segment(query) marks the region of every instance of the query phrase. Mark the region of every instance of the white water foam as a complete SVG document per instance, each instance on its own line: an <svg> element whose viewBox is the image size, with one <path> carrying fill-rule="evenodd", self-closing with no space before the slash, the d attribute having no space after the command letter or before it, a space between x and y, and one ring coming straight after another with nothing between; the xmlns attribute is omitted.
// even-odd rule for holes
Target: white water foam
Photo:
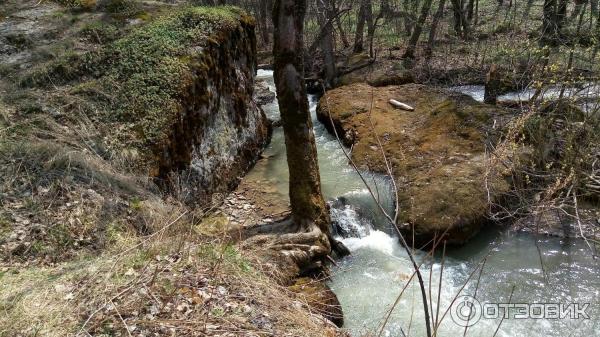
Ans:
<svg viewBox="0 0 600 337"><path fill-rule="evenodd" d="M352 253L360 249L370 249L378 251L391 256L395 255L394 253L400 250L401 247L398 242L398 239L391 236L381 231L377 230L372 230L369 235L361 238L348 238L341 240Z"/></svg>

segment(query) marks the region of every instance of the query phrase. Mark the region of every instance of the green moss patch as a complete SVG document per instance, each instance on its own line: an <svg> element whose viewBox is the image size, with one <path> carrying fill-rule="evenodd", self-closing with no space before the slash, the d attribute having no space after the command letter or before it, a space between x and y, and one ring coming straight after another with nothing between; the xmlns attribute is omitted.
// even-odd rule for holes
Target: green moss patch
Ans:
<svg viewBox="0 0 600 337"><path fill-rule="evenodd" d="M423 243L448 229L449 243L463 243L473 235L485 221L490 201L507 192L508 186L498 168L490 163L485 154L485 141L498 132L490 127L493 120L506 112L496 107L476 102L469 97L426 86L413 84L375 88L365 84L354 84L329 91L321 100L317 111L319 119L325 123L329 123L329 112L344 139L351 138L353 142L352 158L362 169L386 173L386 166L378 145L380 141L391 164L398 186L400 210L399 225L414 224L415 240ZM414 111L407 111L395 108L388 102L392 98L414 107ZM379 141L375 139L374 132L378 135ZM407 231L413 226L404 226ZM485 185L489 190L490 200Z"/></svg>
<svg viewBox="0 0 600 337"><path fill-rule="evenodd" d="M81 97L78 104L103 133L108 134L105 139L107 149L119 152L125 149L134 149L149 159L157 149L157 145L168 144L173 124L185 107L186 89L193 85L196 77L202 77L214 65L203 50L220 44L228 33L238 28L241 23L253 20L235 7L190 7L162 16L97 50L80 55L70 54L43 65L27 74L21 81L21 87L49 88L57 85L66 86L68 94ZM89 39L110 40L116 32L109 25L91 24L82 31Z"/></svg>

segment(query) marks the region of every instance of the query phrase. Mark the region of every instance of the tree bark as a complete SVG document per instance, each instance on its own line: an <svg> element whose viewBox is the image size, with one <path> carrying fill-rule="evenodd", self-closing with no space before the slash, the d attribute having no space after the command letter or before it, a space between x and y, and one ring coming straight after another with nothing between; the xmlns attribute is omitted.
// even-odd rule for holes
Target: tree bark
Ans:
<svg viewBox="0 0 600 337"><path fill-rule="evenodd" d="M562 29L566 16L568 0L545 0L543 7L543 15L542 34L541 41L542 45L558 46L559 45L562 33Z"/></svg>
<svg viewBox="0 0 600 337"><path fill-rule="evenodd" d="M417 43L421 34L423 27L429 13L433 0L425 0L421 9L421 11L413 30L407 47L402 57L410 60L414 60L415 56L415 52Z"/></svg>
<svg viewBox="0 0 600 337"><path fill-rule="evenodd" d="M439 22L443 15L446 0L439 0L438 8L433 18L432 23L429 34L427 46L425 50L425 57L428 61L432 55L438 26Z"/></svg>
<svg viewBox="0 0 600 337"><path fill-rule="evenodd" d="M324 33L324 35L320 42L321 50L323 54L324 70L324 77L326 88L333 88L335 85L336 75L336 71L333 40L333 25L331 20L335 20L335 17L331 16L332 12L331 7L330 0L317 0L317 6L318 10L317 19Z"/></svg>
<svg viewBox="0 0 600 337"><path fill-rule="evenodd" d="M270 42L270 38L269 40L270 35L268 29L268 0L259 0L259 12L260 14L258 19L260 32L262 41L267 46Z"/></svg>
<svg viewBox="0 0 600 337"><path fill-rule="evenodd" d="M571 19L573 20L577 20L583 9L587 3L588 0L575 0L575 5L574 9L571 14Z"/></svg>
<svg viewBox="0 0 600 337"><path fill-rule="evenodd" d="M557 29L556 33L557 35L557 39L561 39L562 29L565 23L565 19L567 15L567 9L568 1L570 0L559 0L559 2L556 15L556 23Z"/></svg>
<svg viewBox="0 0 600 337"><path fill-rule="evenodd" d="M343 28L341 20L341 15L337 15L336 13L340 12L339 9L336 4L335 0L332 0L332 10L330 14L328 15L331 17L335 17L336 26L339 33L340 38L344 47L344 48L348 48L350 44L346 36L346 34Z"/></svg>
<svg viewBox="0 0 600 337"><path fill-rule="evenodd" d="M353 51L355 53L359 53L364 51L364 29L368 14L367 13L367 7L371 8L371 4L370 0L361 0L359 9L358 14L358 19L356 27Z"/></svg>
<svg viewBox="0 0 600 337"><path fill-rule="evenodd" d="M464 12L463 4L461 0L451 0L453 10L454 18L454 29L459 37L466 38L468 37L468 33L469 29L468 22Z"/></svg>
<svg viewBox="0 0 600 337"><path fill-rule="evenodd" d="M555 33L556 29L555 20L555 15L557 7L557 0L544 0L543 9L543 15L542 30L541 41L542 45L555 44Z"/></svg>
<svg viewBox="0 0 600 337"><path fill-rule="evenodd" d="M407 13L411 13L410 8L411 2L415 0L404 0L403 5L403 11L408 14L404 16L404 20L405 32L406 36L410 36L412 35L412 31L414 24L414 20L412 15L411 15Z"/></svg>
<svg viewBox="0 0 600 337"><path fill-rule="evenodd" d="M372 3L371 0L368 0L368 5L366 8L367 35L367 40L369 43L369 54L372 58L373 56L373 43L376 27L377 22L377 18L374 18L373 15ZM382 5L381 12L385 8L383 4Z"/></svg>
<svg viewBox="0 0 600 337"><path fill-rule="evenodd" d="M274 74L278 100L284 132L290 179L289 194L292 213L292 219L299 231L312 232L316 228L322 232L325 238L321 244L325 246L324 251L329 252L330 248L328 238L330 220L321 191L319 169L315 141L305 88L303 56L304 41L303 37L304 25L304 17L306 10L306 0L276 0L273 9L274 37Z"/></svg>
<svg viewBox="0 0 600 337"><path fill-rule="evenodd" d="M467 6L467 18L469 22L471 22L473 21L475 5L475 0L469 0Z"/></svg>

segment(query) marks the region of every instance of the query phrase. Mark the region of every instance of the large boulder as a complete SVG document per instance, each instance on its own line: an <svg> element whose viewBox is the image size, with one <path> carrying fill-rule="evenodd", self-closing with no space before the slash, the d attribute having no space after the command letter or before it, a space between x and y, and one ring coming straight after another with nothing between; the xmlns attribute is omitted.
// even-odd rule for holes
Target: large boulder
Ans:
<svg viewBox="0 0 600 337"><path fill-rule="evenodd" d="M367 54L362 53L351 55L344 63L338 66L338 70L344 74L339 77L338 82L341 85L347 85L355 83L367 83L376 87L391 85L400 85L414 82L415 80L412 71L403 67L402 63L388 63L374 62Z"/></svg>
<svg viewBox="0 0 600 337"><path fill-rule="evenodd" d="M214 193L225 193L235 188L240 179L254 164L270 136L268 119L253 99L256 68L255 20L241 10L194 7L175 11L161 17L94 51L78 55L68 55L32 70L20 81L23 87L45 87L72 84L68 94L78 95L90 107L85 111L97 130L103 133L101 150L110 158L119 158L138 174L148 174L168 190L175 190L190 203L209 204Z"/></svg>
<svg viewBox="0 0 600 337"><path fill-rule="evenodd" d="M445 232L449 243L461 244L473 236L487 221L487 215L492 204L499 201L509 186L503 175L503 170L489 160L490 156L486 155L486 135L494 134L494 118L505 113L501 109L477 102L468 96L416 84L375 88L366 84L353 84L330 91L320 100L317 112L319 119L332 131L334 126L346 145L353 145L352 158L361 169L385 173L387 169L373 131L378 135L392 168L398 189L400 210L398 227L418 246ZM414 107L414 112L395 108L388 102L391 98Z"/></svg>

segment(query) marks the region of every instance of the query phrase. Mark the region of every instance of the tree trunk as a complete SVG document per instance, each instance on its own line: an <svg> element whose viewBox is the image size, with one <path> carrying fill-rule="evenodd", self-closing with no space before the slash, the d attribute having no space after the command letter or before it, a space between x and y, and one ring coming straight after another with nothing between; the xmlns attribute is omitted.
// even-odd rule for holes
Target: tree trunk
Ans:
<svg viewBox="0 0 600 337"><path fill-rule="evenodd" d="M414 21L413 16L409 13L411 13L410 8L411 1L415 1L413 0L404 0L403 5L403 9L406 14L404 18L404 20L405 32L406 36L411 36L414 23Z"/></svg>
<svg viewBox="0 0 600 337"><path fill-rule="evenodd" d="M501 76L497 67L495 64L492 64L486 76L485 88L484 93L484 103L491 104L495 105L500 91L501 81Z"/></svg>
<svg viewBox="0 0 600 337"><path fill-rule="evenodd" d="M543 19L541 41L542 45L555 44L556 42L555 38L556 34L556 29L555 18L557 6L557 0L544 0L543 9Z"/></svg>
<svg viewBox="0 0 600 337"><path fill-rule="evenodd" d="M472 0L469 0L468 4L467 5L467 18L469 22L471 22L473 21L475 5L474 2L476 1Z"/></svg>
<svg viewBox="0 0 600 337"><path fill-rule="evenodd" d="M270 42L269 37L270 35L268 29L268 0L259 0L259 17L258 19L260 32L262 40L262 42L267 46Z"/></svg>
<svg viewBox="0 0 600 337"><path fill-rule="evenodd" d="M575 6L573 11L571 14L571 20L573 20L573 21L578 19L580 14L581 14L582 10L587 3L588 0L575 0Z"/></svg>
<svg viewBox="0 0 600 337"><path fill-rule="evenodd" d="M367 7L371 6L370 0L361 0L359 9L358 14L358 19L356 27L354 43L353 52L358 54L364 50L364 30L365 24L367 20Z"/></svg>
<svg viewBox="0 0 600 337"><path fill-rule="evenodd" d="M368 1L366 9L367 34L367 40L369 43L369 53L372 58L373 56L373 43L376 26L376 22L377 20L373 17L373 13L372 4L371 0L366 0ZM383 5L382 3L382 9L383 11L383 6L385 3L385 1Z"/></svg>
<svg viewBox="0 0 600 337"><path fill-rule="evenodd" d="M567 9L568 0L544 0L543 13L542 36L541 41L542 45L558 46L562 35L562 29L565 20Z"/></svg>
<svg viewBox="0 0 600 337"><path fill-rule="evenodd" d="M468 22L465 15L462 0L451 0L454 16L454 29L459 37L466 38L468 37Z"/></svg>
<svg viewBox="0 0 600 337"><path fill-rule="evenodd" d="M557 28L556 33L557 35L556 37L559 41L562 36L562 29L564 25L566 16L567 16L567 9L568 1L570 0L559 0L559 4L557 9L556 18L556 26Z"/></svg>
<svg viewBox="0 0 600 337"><path fill-rule="evenodd" d="M429 13L433 0L425 0L421 9L421 11L412 33L407 47L402 57L410 60L414 60L415 56L415 52L417 43L421 34L423 27Z"/></svg>
<svg viewBox="0 0 600 337"><path fill-rule="evenodd" d="M446 0L439 0L438 7L433 19L430 29L427 46L425 52L425 57L428 61L431 58L435 41L437 29L440 20L443 16L444 9Z"/></svg>
<svg viewBox="0 0 600 337"><path fill-rule="evenodd" d="M340 38L344 47L344 48L348 48L350 44L346 36L346 34L343 28L341 20L341 15L337 15L339 9L336 4L334 0L332 0L332 12L330 13L330 17L335 15L335 20L337 28L339 32Z"/></svg>
<svg viewBox="0 0 600 337"><path fill-rule="evenodd" d="M330 21L334 18L329 16L332 12L329 0L317 0L317 6L318 10L317 19L324 33L323 37L320 42L321 50L323 54L324 76L326 88L333 88L335 85L336 75L336 71L333 41L333 23Z"/></svg>
<svg viewBox="0 0 600 337"><path fill-rule="evenodd" d="M319 169L315 141L305 88L303 58L304 42L303 38L304 22L304 17L306 10L306 0L276 0L273 9L274 37L274 75L285 138L286 149L290 180L289 187L289 194L293 221L300 231L309 232L317 228L328 238L330 220L321 191ZM324 251L329 252L329 241L324 239Z"/></svg>

